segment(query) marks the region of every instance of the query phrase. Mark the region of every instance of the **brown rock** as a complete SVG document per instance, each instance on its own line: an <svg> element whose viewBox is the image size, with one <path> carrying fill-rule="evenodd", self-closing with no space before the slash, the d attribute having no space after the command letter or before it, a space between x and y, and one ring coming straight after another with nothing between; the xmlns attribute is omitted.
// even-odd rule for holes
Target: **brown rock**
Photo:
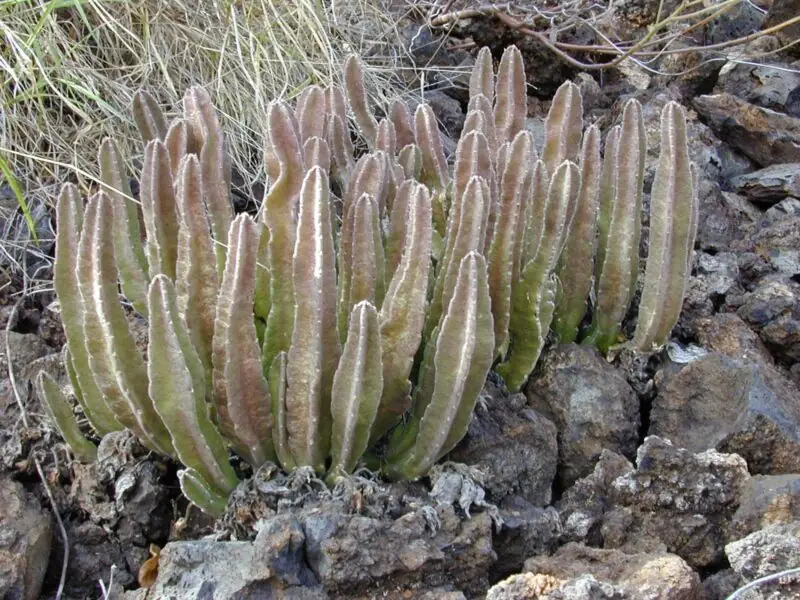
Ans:
<svg viewBox="0 0 800 600"><path fill-rule="evenodd" d="M507 495L518 494L535 506L546 506L550 501L552 484L555 477L558 454L556 427L547 418L528 407L524 395L518 394L507 398L491 381L486 387L490 396L484 396L485 404L477 406L467 434L450 456L451 460L476 467L486 475L482 483L494 503L500 503Z"/></svg>
<svg viewBox="0 0 800 600"><path fill-rule="evenodd" d="M789 163L800 162L800 119L750 104L728 93L699 96L694 100L694 108L708 123L717 135L760 165L765 167L778 163Z"/></svg>
<svg viewBox="0 0 800 600"><path fill-rule="evenodd" d="M651 552L664 550L678 555L693 567L704 567L717 564L723 559L723 549L732 516L738 506L738 498L749 477L744 459L734 454L721 454L713 450L696 453L680 448L659 437L649 435L637 452L637 469L613 480L604 502L607 508L602 518L601 535L606 549L618 548L628 552Z"/></svg>
<svg viewBox="0 0 800 600"><path fill-rule="evenodd" d="M800 15L800 0L774 0L763 25L764 29L776 26L790 19ZM800 39L800 23L796 23L788 27L785 27L776 34L783 44L788 44ZM798 51L796 44L792 49L795 53Z"/></svg>
<svg viewBox="0 0 800 600"><path fill-rule="evenodd" d="M753 202L772 204L788 196L800 196L800 163L791 163L789 164L776 164L754 172L737 176L731 179L731 183L736 192L744 195Z"/></svg>
<svg viewBox="0 0 800 600"><path fill-rule="evenodd" d="M800 474L788 474L769 476L754 476L747 482L740 497L740 504L732 519L734 527L731 535L737 539L772 524L789 523L800 520Z"/></svg>
<svg viewBox="0 0 800 600"><path fill-rule="evenodd" d="M550 576L557 579L570 580L586 573L593 575L598 581L607 582L628 592L631 598L642 600L695 600L700 597L702 588L699 577L679 556L667 553L641 553L627 554L619 550L609 550L594 548L571 542L558 550L553 556L532 558L525 563L525 571Z"/></svg>
<svg viewBox="0 0 800 600"><path fill-rule="evenodd" d="M714 352L700 359L685 365L675 374L666 369L659 372L654 380L659 393L653 402L649 434L667 438L680 447L696 452L712 448L741 455L746 461L752 474L775 474L800 472L800 401L800 393L792 383L763 361L735 359Z"/></svg>
<svg viewBox="0 0 800 600"><path fill-rule="evenodd" d="M608 450L632 457L638 442L639 417L639 400L627 381L623 372L612 366L591 347L572 344L566 344L549 349L526 389L529 404L554 422L558 431L559 445L559 480L566 487L591 472L602 451Z"/></svg>
<svg viewBox="0 0 800 600"><path fill-rule="evenodd" d="M545 597L549 592L558 588L562 582L554 577L547 575L528 573L515 574L492 587L487 594L486 600L534 600Z"/></svg>
<svg viewBox="0 0 800 600"><path fill-rule="evenodd" d="M738 316L732 313L718 313L709 318L698 320L695 324L695 329L700 345L714 352L726 355L731 358L763 360L770 365L773 361L768 351L756 333Z"/></svg>

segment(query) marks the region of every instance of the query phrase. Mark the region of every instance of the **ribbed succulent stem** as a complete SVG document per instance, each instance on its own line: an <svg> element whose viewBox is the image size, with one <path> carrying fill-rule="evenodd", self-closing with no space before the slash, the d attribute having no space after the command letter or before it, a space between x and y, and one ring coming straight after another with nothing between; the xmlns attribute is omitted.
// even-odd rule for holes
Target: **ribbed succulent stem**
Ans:
<svg viewBox="0 0 800 600"><path fill-rule="evenodd" d="M645 352L662 347L668 340L669 335L679 318L691 265L690 259L695 237L697 202L687 144L686 123L683 108L671 101L662 109L661 122L661 149L650 199L650 230L647 262L637 325L633 342L637 350Z"/></svg>
<svg viewBox="0 0 800 600"><path fill-rule="evenodd" d="M562 248L568 224L569 209L576 201L580 186L580 170L576 164L567 161L561 164L554 174L549 187L544 226L535 255L522 269L521 278L513 290L511 315L509 328L513 342L506 361L497 367L497 371L504 379L509 389L515 391L520 389L537 363L547 337L554 310L557 281L553 273Z"/></svg>
<svg viewBox="0 0 800 600"><path fill-rule="evenodd" d="M93 462L97 456L97 447L83 436L69 402L54 379L44 371L40 371L35 380L35 386L37 394L42 404L46 407L62 436L70 449L79 461L86 463Z"/></svg>
<svg viewBox="0 0 800 600"><path fill-rule="evenodd" d="M407 451L395 455L387 470L391 478L416 479L425 474L436 461L452 449L465 434L487 374L491 366L494 348L493 329L485 258L475 252L471 252L461 260L457 282L437 336L433 364L435 382L430 397L419 397L414 401L425 406L424 411L419 407L415 409L415 415L422 414L418 423L410 426L410 430L419 429L415 442Z"/></svg>
<svg viewBox="0 0 800 600"><path fill-rule="evenodd" d="M594 251L595 251L601 165L600 152L600 137L598 128L592 125L586 132L581 155L581 191L578 197L577 209L568 234L566 244L560 256L557 272L560 283L557 306L552 325L553 330L561 343L571 343L577 339L579 326L586 312L587 300L592 284Z"/></svg>
<svg viewBox="0 0 800 600"><path fill-rule="evenodd" d="M612 161L613 171L608 182L605 171L602 186L611 185L612 189L602 189L601 194L601 216L608 218L603 212L608 197L613 197L613 204L610 208L607 237L599 240L604 253L602 265L598 265L599 273L597 280L597 302L593 321L584 343L593 344L604 353L617 342L618 331L635 292L639 266L639 244L641 233L641 212L646 144L641 106L636 100L629 100L623 112L623 120Z"/></svg>

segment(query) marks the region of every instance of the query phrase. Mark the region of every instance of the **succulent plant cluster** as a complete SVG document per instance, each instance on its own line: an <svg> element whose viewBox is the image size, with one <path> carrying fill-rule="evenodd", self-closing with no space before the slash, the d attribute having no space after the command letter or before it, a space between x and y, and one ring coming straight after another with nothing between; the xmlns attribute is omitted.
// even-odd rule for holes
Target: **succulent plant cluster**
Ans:
<svg viewBox="0 0 800 600"><path fill-rule="evenodd" d="M451 176L432 108L421 103L413 113L398 99L378 122L369 110L360 60L352 56L345 64L345 89L310 86L291 109L281 100L269 104L265 156L269 185L258 217L234 215L230 199L231 170L222 130L208 93L194 86L184 96L182 116L168 125L154 98L141 92L134 101L134 116L146 145L140 182L140 204L133 201L119 151L110 139L99 150L102 187L83 207L76 187L66 184L58 200L55 282L67 338L65 361L78 402L98 436L127 427L150 450L181 461L180 482L186 497L207 512L219 515L239 478L229 462L229 447L254 468L273 460L286 469L309 466L332 481L351 471L370 448L388 478L420 478L464 437L487 374L493 363L512 389L520 388L537 362L551 327L562 340L576 340L594 281L596 300L586 340L606 350L615 340L636 286L645 147L641 109L634 100L626 104L622 125L609 133L602 163L598 128L584 130L579 88L568 82L559 89L546 123L546 142L539 155L525 126L527 107L522 54L513 46L505 52L495 74L489 50L481 50L471 79L469 108ZM650 250L634 344L647 351L664 343L680 312L697 219L693 177L687 157L684 113L678 105L669 104L662 115L661 156L652 192ZM77 456L91 461L96 448L80 434L67 402L52 379L41 372L36 384ZM120 302L118 290L149 325L146 353L137 345L129 314ZM350 112L368 148L357 159L348 125Z"/></svg>

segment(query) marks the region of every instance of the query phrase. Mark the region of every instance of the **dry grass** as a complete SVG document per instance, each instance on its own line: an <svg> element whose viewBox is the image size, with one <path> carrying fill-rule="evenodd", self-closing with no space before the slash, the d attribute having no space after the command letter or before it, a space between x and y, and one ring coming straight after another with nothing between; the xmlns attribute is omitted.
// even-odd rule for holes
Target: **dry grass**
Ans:
<svg viewBox="0 0 800 600"><path fill-rule="evenodd" d="M213 96L228 134L235 168L245 179L243 186L246 194L254 181L262 180L261 143L268 102L279 97L291 100L307 84L339 81L343 57L353 50L368 58L367 87L375 103L384 104L397 89L396 50L401 46L394 16L377 2L366 0L0 0L0 106L6 117L0 130L0 179L18 185L17 201L24 199L34 212L37 205L51 205L62 182L75 181L87 192L93 188L97 147L105 136L113 135L131 161L131 173L135 173L142 148L129 111L134 92L143 88L153 93L168 113L174 113L185 89L192 84L203 84ZM19 252L11 251L0 262L19 262Z"/></svg>

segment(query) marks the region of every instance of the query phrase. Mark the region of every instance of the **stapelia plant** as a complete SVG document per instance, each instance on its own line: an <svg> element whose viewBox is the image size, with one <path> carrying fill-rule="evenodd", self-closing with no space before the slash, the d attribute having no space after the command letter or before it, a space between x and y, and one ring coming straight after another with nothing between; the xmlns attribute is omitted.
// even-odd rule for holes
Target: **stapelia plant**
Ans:
<svg viewBox="0 0 800 600"><path fill-rule="evenodd" d="M370 113L360 60L352 56L345 64L345 88L312 86L301 94L294 110L280 100L269 104L264 158L270 182L258 217L234 216L229 196L231 173L223 132L207 92L195 86L185 94L182 115L168 124L154 98L142 92L134 100L134 115L145 144L139 205L132 199L122 157L112 140L103 141L99 155L102 189L83 206L75 186L65 185L58 202L55 278L67 339L65 360L73 391L97 435L128 428L152 451L181 461L180 484L187 498L207 512L218 516L239 479L230 462L230 449L255 469L271 460L286 469L309 467L332 483L353 470L366 453L391 479L419 478L464 437L487 373L494 362L511 389L520 389L537 362L552 326L563 341L578 338L594 273L597 298L586 340L604 349L614 342L636 285L644 152L641 109L634 100L626 105L621 128L611 129L601 163L599 132L592 126L582 137L582 102L577 86L565 82L554 98L540 155L524 126L526 114L525 76L520 52L513 46L505 51L495 74L489 50L480 51L471 79L469 109L450 174L432 108L423 103L413 113L398 99L379 122ZM652 194L650 250L635 347L647 351L664 343L679 313L697 220L693 178L687 158L683 112L670 103L663 115L661 157ZM77 456L91 461L95 447L82 438L67 403L52 380L41 374L36 385ZM348 107L368 147L356 157L348 128ZM130 325L135 319L147 320L147 352L138 347ZM118 299L120 289L138 315L127 314Z"/></svg>
<svg viewBox="0 0 800 600"><path fill-rule="evenodd" d="M284 102L272 102L268 112L267 168L271 181L259 219L233 213L229 199L230 172L222 131L207 93L195 87L185 94L183 115L168 125L152 96L138 94L133 109L146 145L141 176L141 208L132 199L122 157L110 139L101 144L99 159L103 188L83 206L75 186L65 185L57 206L58 230L55 286L62 303L68 350L66 356L75 394L97 435L129 428L149 450L181 461L180 484L187 498L207 512L220 515L238 478L229 460L230 448L254 468L273 460L287 469L309 466L332 481L353 470L364 453L398 424L410 408L413 416L392 438L383 456L385 473L394 478L419 478L464 435L491 362L494 340L483 231L454 255L429 338L424 337L436 218L446 231L449 179L430 106L418 108L413 129L404 103L395 103L394 120L382 120L372 131L357 59L350 59L346 72L347 96L372 149L356 161L349 143L343 92L311 87L293 112ZM91 461L95 447L82 437L58 388L43 374L37 384L71 446L80 458ZM484 192L474 219L485 225L489 211L488 183L476 177L461 204ZM147 319L148 343L145 354L135 343L130 320ZM424 381L411 382L415 358L425 347ZM119 285L139 316L128 315L119 301ZM341 205L331 193L331 173L342 188Z"/></svg>

